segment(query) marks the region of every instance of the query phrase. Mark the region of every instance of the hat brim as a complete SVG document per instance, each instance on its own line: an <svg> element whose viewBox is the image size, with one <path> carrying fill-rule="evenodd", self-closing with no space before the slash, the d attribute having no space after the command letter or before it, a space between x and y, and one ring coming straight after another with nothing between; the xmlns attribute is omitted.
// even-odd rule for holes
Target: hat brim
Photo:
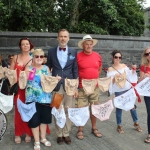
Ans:
<svg viewBox="0 0 150 150"><path fill-rule="evenodd" d="M94 39L84 39L86 40L82 40L78 42L78 47L83 48L82 44L84 43L82 42L89 41L93 41L93 46L95 46L97 44L98 40Z"/></svg>

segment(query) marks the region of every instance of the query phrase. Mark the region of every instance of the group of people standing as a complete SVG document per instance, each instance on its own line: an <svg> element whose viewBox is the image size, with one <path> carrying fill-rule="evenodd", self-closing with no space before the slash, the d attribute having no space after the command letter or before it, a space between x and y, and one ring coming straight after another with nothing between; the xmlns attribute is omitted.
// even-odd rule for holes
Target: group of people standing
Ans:
<svg viewBox="0 0 150 150"><path fill-rule="evenodd" d="M81 79L97 79L100 77L102 69L102 59L99 53L93 51L93 47L97 44L98 40L94 39L89 35L85 35L81 41L79 41L78 46L83 50L77 54L77 51L67 46L69 39L69 32L65 29L61 29L58 33L58 46L49 50L46 65L43 65L44 51L41 49L35 49L32 56L30 56L30 50L34 48L34 47L30 40L27 38L20 39L19 45L21 52L20 54L14 56L11 64L9 69L17 70L17 75L18 79L20 70L24 70L29 74L34 67L36 69L36 73L33 81L28 81L27 84L26 89L23 90L19 89L18 94L14 97L15 111L15 116L14 120L15 126L15 143L21 143L21 135L26 134L25 138L25 142L30 142L33 135L34 139L34 150L40 150L40 143L42 143L46 146L51 146L51 142L46 139L46 132L50 133L49 129L48 124L52 122L52 117L50 104L52 99L52 96L54 92L58 93L63 94L62 104L65 110L66 117L66 121L65 125L62 129L56 124L56 120L54 118L56 132L57 136L57 143L60 144L66 143L67 144L71 144L70 132L72 123L68 117L68 113L67 108L78 107L83 107L93 103L96 104L100 104L99 99L99 94L100 94L98 86L97 86L92 94L88 95L84 92ZM116 50L112 52L112 58L113 64L108 70L107 76L111 76L113 78L120 75L118 72L122 73L124 71L128 72L129 68L124 64L121 63L122 55L120 51ZM33 116L29 122L23 122L17 108L17 101L18 97L23 103L30 104L33 102L36 102L36 108L37 112ZM52 93L46 93L42 90L41 85L41 80L40 78L41 74L50 75L50 70L53 77L58 75L60 77L59 81L57 85ZM150 70L150 48L147 48L143 53L142 60L142 64L140 77L140 81L146 77L146 76L150 76L149 72ZM64 88L65 84L64 82L65 78L72 79L77 79L79 76L79 86L74 95L75 96L68 96ZM99 138L103 136L98 130L96 126L96 118L90 111L91 129L91 133ZM150 143L150 102L149 97L144 97L147 109L148 117L148 136L145 140L145 142ZM126 81L125 89L118 88L113 79L113 92L117 96L125 92L131 88L131 84ZM122 115L122 110L117 108L116 109L117 130L120 134L124 133L121 123ZM137 114L135 106L130 112L134 122L134 126L138 132L143 132L139 124ZM81 125L78 129L76 136L79 139L84 139L83 128ZM135 68L132 73L136 75ZM146 70L143 69L143 66L146 68Z"/></svg>

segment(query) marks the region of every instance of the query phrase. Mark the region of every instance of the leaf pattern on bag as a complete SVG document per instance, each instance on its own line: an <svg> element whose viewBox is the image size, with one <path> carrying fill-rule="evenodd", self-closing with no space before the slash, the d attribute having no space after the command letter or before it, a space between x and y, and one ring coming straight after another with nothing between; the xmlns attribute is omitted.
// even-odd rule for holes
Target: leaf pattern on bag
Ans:
<svg viewBox="0 0 150 150"><path fill-rule="evenodd" d="M41 76L43 73L47 75L48 75L48 71L47 66L45 66L40 70L36 70L36 73L34 79L32 81L28 80L27 82L26 91L26 102L31 102L35 101L33 102L46 103L51 103L52 98L52 94L51 93L47 93L43 91L41 83ZM30 68L32 69L32 65Z"/></svg>

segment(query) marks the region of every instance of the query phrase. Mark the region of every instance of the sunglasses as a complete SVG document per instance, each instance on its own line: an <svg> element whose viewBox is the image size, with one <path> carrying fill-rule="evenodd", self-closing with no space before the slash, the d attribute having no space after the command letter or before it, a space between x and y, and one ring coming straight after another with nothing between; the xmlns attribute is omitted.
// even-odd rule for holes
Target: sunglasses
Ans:
<svg viewBox="0 0 150 150"><path fill-rule="evenodd" d="M117 58L122 59L122 57L114 56L115 59L119 59Z"/></svg>
<svg viewBox="0 0 150 150"><path fill-rule="evenodd" d="M35 58L44 58L44 55L35 55Z"/></svg>
<svg viewBox="0 0 150 150"><path fill-rule="evenodd" d="M145 56L149 56L150 52L144 54Z"/></svg>

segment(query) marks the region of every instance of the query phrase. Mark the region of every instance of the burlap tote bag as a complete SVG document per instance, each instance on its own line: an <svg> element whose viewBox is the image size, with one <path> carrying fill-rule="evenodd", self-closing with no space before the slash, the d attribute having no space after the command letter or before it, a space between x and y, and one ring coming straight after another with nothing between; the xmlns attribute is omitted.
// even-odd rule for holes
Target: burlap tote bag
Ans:
<svg viewBox="0 0 150 150"><path fill-rule="evenodd" d="M20 71L19 78L19 85L20 89L25 89L27 83L27 79L28 79L25 71Z"/></svg>
<svg viewBox="0 0 150 150"><path fill-rule="evenodd" d="M0 68L0 79L4 78L4 69L1 65Z"/></svg>
<svg viewBox="0 0 150 150"><path fill-rule="evenodd" d="M106 77L104 78L99 78L98 81L98 85L101 91L104 92L108 91L111 81L111 77Z"/></svg>
<svg viewBox="0 0 150 150"><path fill-rule="evenodd" d="M66 77L65 82L65 88L67 95L72 96L74 95L77 89L79 84L79 80L77 79L67 79Z"/></svg>
<svg viewBox="0 0 150 150"><path fill-rule="evenodd" d="M82 83L83 89L87 95L89 95L93 93L94 93L94 89L95 89L97 83L97 79L92 79L90 80L86 79L82 79Z"/></svg>
<svg viewBox="0 0 150 150"><path fill-rule="evenodd" d="M126 81L126 72L124 70L124 73L119 75L120 76L115 76L115 82L120 88L124 88Z"/></svg>
<svg viewBox="0 0 150 150"><path fill-rule="evenodd" d="M112 101L113 100L110 100L105 103L98 105L93 105L93 103L91 107L92 111L92 114L96 117L102 121L107 120L108 120L114 108Z"/></svg>
<svg viewBox="0 0 150 150"><path fill-rule="evenodd" d="M17 75L16 70L14 70L6 69L5 72L5 74L9 81L11 86L13 86L17 81Z"/></svg>
<svg viewBox="0 0 150 150"><path fill-rule="evenodd" d="M44 92L48 93L52 92L58 83L58 80L59 82L57 75L56 77L52 76L48 76L43 74L41 76L41 84Z"/></svg>

